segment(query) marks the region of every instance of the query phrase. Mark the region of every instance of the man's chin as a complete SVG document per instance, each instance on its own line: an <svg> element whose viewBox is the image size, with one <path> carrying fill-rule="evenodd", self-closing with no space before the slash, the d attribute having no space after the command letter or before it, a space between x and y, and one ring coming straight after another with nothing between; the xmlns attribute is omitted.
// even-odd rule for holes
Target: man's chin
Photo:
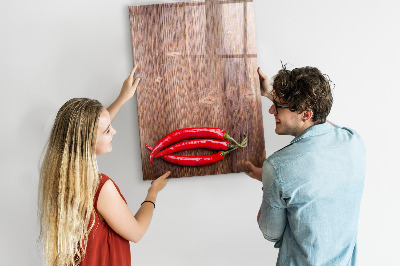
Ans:
<svg viewBox="0 0 400 266"><path fill-rule="evenodd" d="M276 128L275 133L278 135L291 135L289 132L281 130L277 130Z"/></svg>
<svg viewBox="0 0 400 266"><path fill-rule="evenodd" d="M278 127L278 125L275 129L275 133L278 135L284 135L284 132L281 131Z"/></svg>

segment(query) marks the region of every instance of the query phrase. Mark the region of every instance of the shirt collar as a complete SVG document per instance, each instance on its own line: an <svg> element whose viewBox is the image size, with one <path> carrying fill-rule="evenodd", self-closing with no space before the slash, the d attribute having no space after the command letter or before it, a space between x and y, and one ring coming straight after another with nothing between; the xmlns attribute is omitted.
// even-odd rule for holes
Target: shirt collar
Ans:
<svg viewBox="0 0 400 266"><path fill-rule="evenodd" d="M290 143L291 144L301 139L307 138L308 137L317 136L325 133L333 129L334 127L333 125L328 122L326 122L324 123L312 126L294 138Z"/></svg>

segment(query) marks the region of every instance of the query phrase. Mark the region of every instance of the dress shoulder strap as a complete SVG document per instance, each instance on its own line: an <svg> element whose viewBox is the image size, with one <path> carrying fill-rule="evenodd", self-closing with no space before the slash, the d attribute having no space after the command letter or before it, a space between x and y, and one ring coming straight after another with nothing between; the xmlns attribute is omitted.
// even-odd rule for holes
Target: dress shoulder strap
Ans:
<svg viewBox="0 0 400 266"><path fill-rule="evenodd" d="M98 212L97 207L97 203L100 192L106 181L108 181L110 179L107 175L100 173L99 174L99 181L100 181L96 192L94 198L94 207L96 211L97 212Z"/></svg>

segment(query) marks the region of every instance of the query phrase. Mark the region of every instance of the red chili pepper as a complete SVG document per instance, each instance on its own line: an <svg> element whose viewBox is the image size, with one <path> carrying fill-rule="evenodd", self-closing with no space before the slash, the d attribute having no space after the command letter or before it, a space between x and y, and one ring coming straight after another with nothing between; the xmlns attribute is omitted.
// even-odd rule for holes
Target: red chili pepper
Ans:
<svg viewBox="0 0 400 266"><path fill-rule="evenodd" d="M171 154L179 151L199 148L203 148L215 150L221 150L225 151L232 147L230 146L229 142L225 140L205 139L193 139L195 140L191 140L178 143L174 145L163 150L154 156L154 158L161 157L165 155Z"/></svg>
<svg viewBox="0 0 400 266"><path fill-rule="evenodd" d="M171 163L184 166L200 166L209 165L217 162L223 159L226 154L230 152L228 151L218 151L220 152L211 155L197 156L190 156L170 155L172 154L162 156L161 158ZM149 150L154 150L153 148L146 144L147 148L151 149Z"/></svg>
<svg viewBox="0 0 400 266"><path fill-rule="evenodd" d="M199 156L187 156L173 155L169 154L167 155L161 156L161 158L169 162L180 165L187 166L200 166L212 164L217 162L223 159L225 155L234 150L241 147L246 147L247 145L247 137L245 133L245 138L241 144L235 145L232 149L225 151L220 151L217 153L211 155ZM152 151L155 150L151 147L146 143L146 147Z"/></svg>
<svg viewBox="0 0 400 266"><path fill-rule="evenodd" d="M153 164L153 159L157 153L166 147L172 144L181 140L193 138L210 138L223 140L225 139L229 139L233 140L236 144L238 144L235 140L228 135L225 130L219 128L201 127L195 128L187 128L176 130L168 134L159 141L154 147L150 154L150 160Z"/></svg>

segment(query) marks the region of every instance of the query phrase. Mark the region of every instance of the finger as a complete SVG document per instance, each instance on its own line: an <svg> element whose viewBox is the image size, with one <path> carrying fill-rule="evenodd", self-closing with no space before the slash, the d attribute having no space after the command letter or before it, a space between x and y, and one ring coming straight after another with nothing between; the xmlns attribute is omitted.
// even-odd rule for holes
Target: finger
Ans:
<svg viewBox="0 0 400 266"><path fill-rule="evenodd" d="M263 72L262 72L260 67L259 66L257 70L259 75L264 79L266 78L266 77Z"/></svg>
<svg viewBox="0 0 400 266"><path fill-rule="evenodd" d="M252 171L253 171L255 167L251 162L247 161L246 160L245 165Z"/></svg>
<svg viewBox="0 0 400 266"><path fill-rule="evenodd" d="M132 87L136 88L139 82L140 82L140 78L136 78L138 79L135 79L134 84L133 82Z"/></svg>
<svg viewBox="0 0 400 266"><path fill-rule="evenodd" d="M245 174L254 179L256 179L255 173L254 172L250 172Z"/></svg>
<svg viewBox="0 0 400 266"><path fill-rule="evenodd" d="M133 78L133 76L137 68L137 65L135 65L132 70L129 76L131 78Z"/></svg>
<svg viewBox="0 0 400 266"><path fill-rule="evenodd" d="M171 171L167 171L167 172L158 178L163 179L165 180L171 173Z"/></svg>

